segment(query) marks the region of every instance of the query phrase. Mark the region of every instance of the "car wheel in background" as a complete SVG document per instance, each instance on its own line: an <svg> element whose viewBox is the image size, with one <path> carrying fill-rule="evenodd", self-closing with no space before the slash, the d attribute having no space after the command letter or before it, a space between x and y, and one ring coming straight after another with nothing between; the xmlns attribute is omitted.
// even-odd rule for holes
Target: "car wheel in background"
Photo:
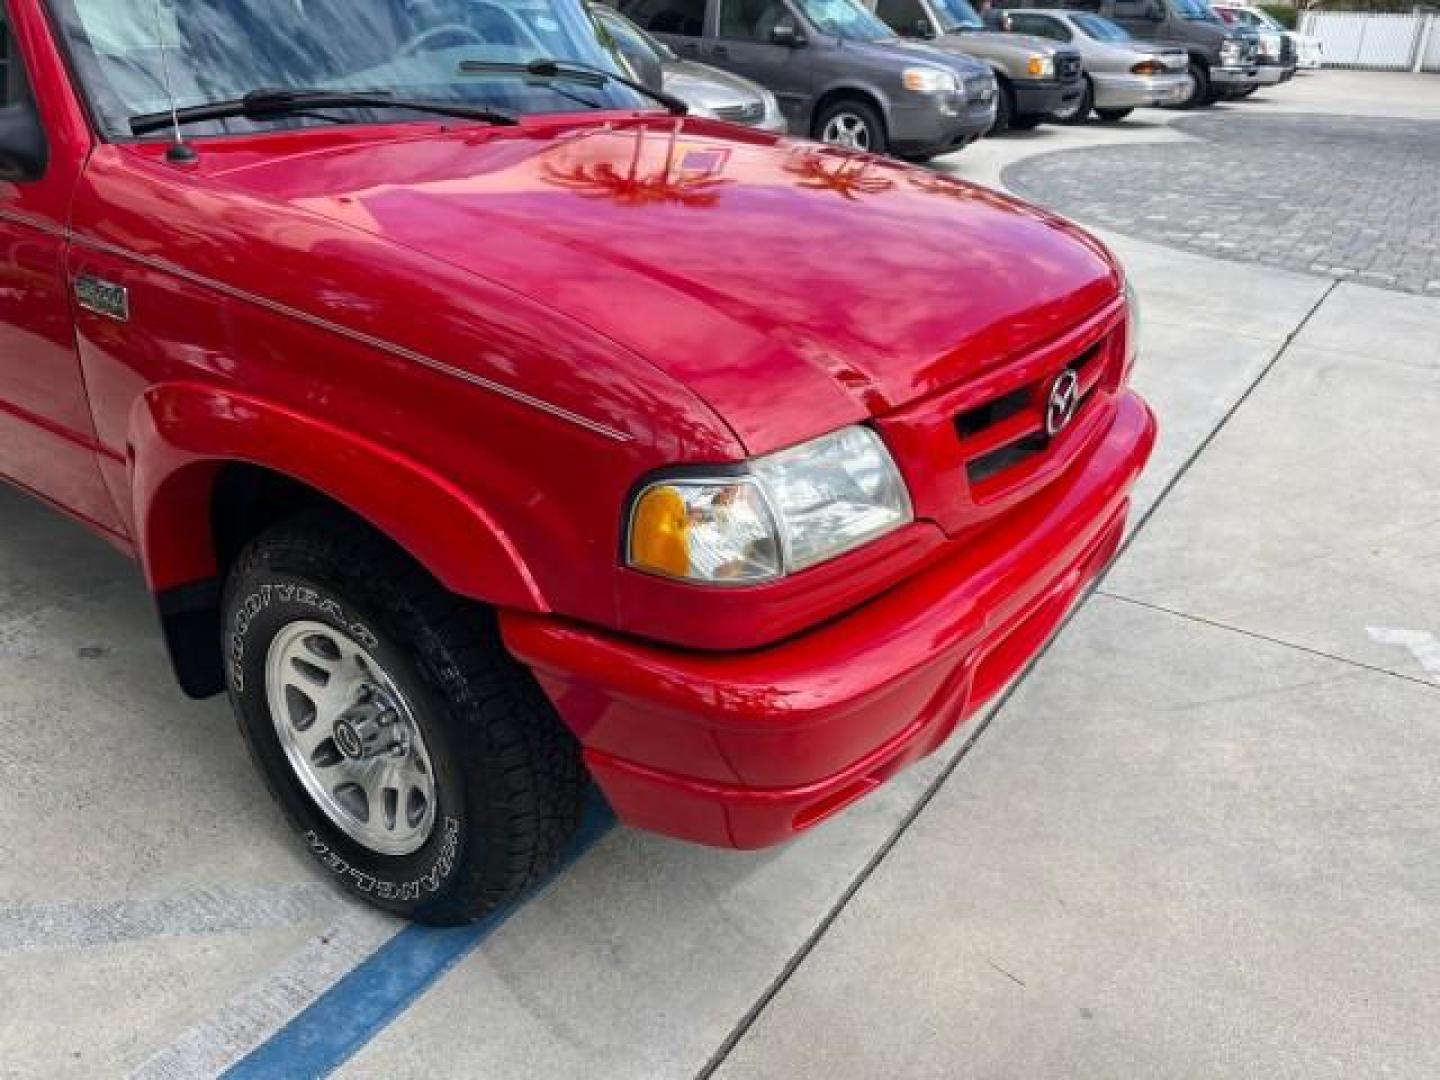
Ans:
<svg viewBox="0 0 1440 1080"><path fill-rule="evenodd" d="M1208 72L1202 65L1192 62L1189 66L1188 72L1191 82L1190 92L1173 107L1181 109L1192 109L1212 103L1211 88Z"/></svg>
<svg viewBox="0 0 1440 1080"><path fill-rule="evenodd" d="M1087 121L1093 105L1093 87L1088 75L1083 78L1083 87L1080 97L1068 107L1057 109L1051 115L1056 122L1068 125L1078 125Z"/></svg>
<svg viewBox="0 0 1440 1080"><path fill-rule="evenodd" d="M884 124L877 110L866 103L851 99L843 99L826 107L817 119L815 126L815 137L824 144L884 155L887 149L887 139Z"/></svg>
<svg viewBox="0 0 1440 1080"><path fill-rule="evenodd" d="M1014 116L1014 93L1007 81L997 78L996 113L989 134L996 134L1003 133L1011 129Z"/></svg>
<svg viewBox="0 0 1440 1080"><path fill-rule="evenodd" d="M1117 122L1122 120L1134 112L1134 108L1111 108L1107 109L1097 108L1095 111L1097 116L1104 122Z"/></svg>
<svg viewBox="0 0 1440 1080"><path fill-rule="evenodd" d="M274 796L320 865L348 892L393 914L433 924L465 923L513 899L556 864L579 822L584 773L577 745L529 673L505 652L492 611L448 593L412 560L360 523L337 512L316 512L276 525L247 546L228 577L223 604L227 682L242 736Z"/></svg>

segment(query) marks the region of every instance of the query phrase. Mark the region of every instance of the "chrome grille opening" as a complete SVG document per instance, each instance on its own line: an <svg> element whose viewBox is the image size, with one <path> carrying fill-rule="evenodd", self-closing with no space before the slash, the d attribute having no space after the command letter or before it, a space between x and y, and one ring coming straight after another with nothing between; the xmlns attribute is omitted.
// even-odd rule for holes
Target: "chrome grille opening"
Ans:
<svg viewBox="0 0 1440 1080"><path fill-rule="evenodd" d="M1002 484L1007 473L1046 454L1064 431L1053 436L1047 431L1045 414L1051 389L1066 370L1075 372L1081 390L1066 431L1086 416L1094 399L1103 386L1112 337L1098 341L1068 363L1062 364L1038 379L954 416L954 427L966 454L966 476L976 498L983 498L989 485Z"/></svg>

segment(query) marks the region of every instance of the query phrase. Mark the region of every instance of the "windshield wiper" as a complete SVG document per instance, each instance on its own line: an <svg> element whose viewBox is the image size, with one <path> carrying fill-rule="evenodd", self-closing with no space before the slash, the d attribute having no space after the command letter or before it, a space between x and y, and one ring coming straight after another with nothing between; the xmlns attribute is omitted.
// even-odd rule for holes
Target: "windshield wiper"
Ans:
<svg viewBox="0 0 1440 1080"><path fill-rule="evenodd" d="M498 125L515 125L519 120L511 113L486 107L394 96L385 91L355 91L312 89L265 88L250 92L243 97L181 108L172 113L168 111L130 117L129 126L136 137L169 128L176 120L182 124L240 117L252 120L262 120L300 114L317 109L344 108L390 108L487 122Z"/></svg>
<svg viewBox="0 0 1440 1080"><path fill-rule="evenodd" d="M543 58L520 63L478 60L463 61L459 66L460 74L483 74L490 73L513 74L545 80L564 80L594 87L599 87L611 82L625 86L661 104L673 115L687 115L688 107L682 100L661 90L657 90L613 72L576 61Z"/></svg>

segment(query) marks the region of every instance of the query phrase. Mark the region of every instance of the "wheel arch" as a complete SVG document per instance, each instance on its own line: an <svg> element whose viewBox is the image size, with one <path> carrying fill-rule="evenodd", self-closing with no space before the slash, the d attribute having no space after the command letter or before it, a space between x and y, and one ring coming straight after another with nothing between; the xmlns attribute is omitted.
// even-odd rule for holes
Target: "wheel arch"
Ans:
<svg viewBox="0 0 1440 1080"><path fill-rule="evenodd" d="M177 679L190 697L206 697L223 691L219 622L221 589L227 568L252 537L289 513L316 505L341 508L396 544L450 591L500 607L543 612L549 607L520 556L491 515L433 470L376 442L308 416L228 390L193 385L170 385L152 389L134 406L130 444L136 544L148 585L154 594Z"/></svg>
<svg viewBox="0 0 1440 1080"><path fill-rule="evenodd" d="M818 96L811 113L809 126L811 138L818 138L820 121L826 110L839 101L846 100L858 101L875 109L885 127L887 138L893 125L887 99L879 90L859 83L846 82L829 87Z"/></svg>

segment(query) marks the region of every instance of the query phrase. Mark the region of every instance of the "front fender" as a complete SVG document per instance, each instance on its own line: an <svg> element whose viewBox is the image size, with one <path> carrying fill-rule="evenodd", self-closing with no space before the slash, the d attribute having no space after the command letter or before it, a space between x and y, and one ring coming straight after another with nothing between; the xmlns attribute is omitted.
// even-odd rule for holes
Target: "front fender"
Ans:
<svg viewBox="0 0 1440 1080"><path fill-rule="evenodd" d="M157 594L213 580L218 573L216 546L209 529L215 481L226 465L238 463L263 467L312 488L364 518L406 550L451 591L499 606L539 612L550 610L543 595L507 537L484 508L433 470L387 447L314 417L224 388L174 382L152 388L135 402L130 421L131 468L138 548L149 584Z"/></svg>
<svg viewBox="0 0 1440 1080"><path fill-rule="evenodd" d="M877 85L862 78L848 77L836 80L820 88L815 97L816 106L812 111L809 123L813 126L818 117L819 111L818 104L838 94L867 97L881 114L888 128L893 123L890 95L883 92Z"/></svg>

